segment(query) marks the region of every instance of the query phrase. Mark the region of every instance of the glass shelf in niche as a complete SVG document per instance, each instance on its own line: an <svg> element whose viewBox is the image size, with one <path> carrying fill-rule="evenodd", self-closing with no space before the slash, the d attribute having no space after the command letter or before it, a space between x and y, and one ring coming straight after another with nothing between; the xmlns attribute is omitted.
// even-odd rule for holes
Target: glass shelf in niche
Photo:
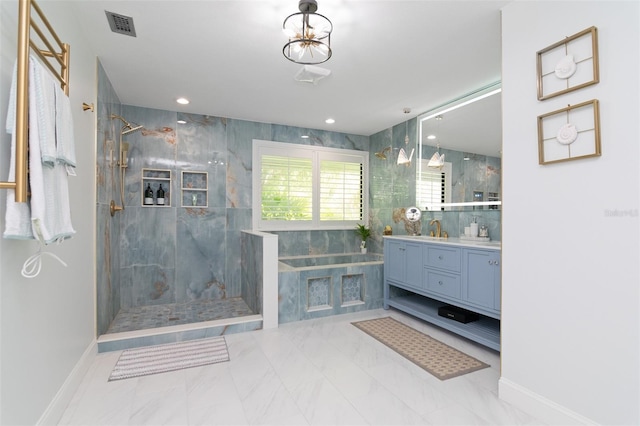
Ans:
<svg viewBox="0 0 640 426"><path fill-rule="evenodd" d="M141 191L141 205L144 207L171 207L171 170L159 169L154 169L142 168ZM150 201L145 195L145 191L150 187L153 193ZM158 197L158 192L161 185L164 192L164 199Z"/></svg>
<svg viewBox="0 0 640 426"><path fill-rule="evenodd" d="M204 208L208 207L208 172L190 171L182 171L182 207L200 208Z"/></svg>

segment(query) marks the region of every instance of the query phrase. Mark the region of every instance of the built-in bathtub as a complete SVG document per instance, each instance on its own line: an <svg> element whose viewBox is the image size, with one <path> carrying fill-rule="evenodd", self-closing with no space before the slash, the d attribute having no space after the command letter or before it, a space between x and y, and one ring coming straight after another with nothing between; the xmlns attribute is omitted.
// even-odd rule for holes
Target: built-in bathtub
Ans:
<svg viewBox="0 0 640 426"><path fill-rule="evenodd" d="M383 301L383 256L378 254L347 253L349 254L330 254L310 256L292 256L279 258L278 267L278 322L282 323L380 308Z"/></svg>
<svg viewBox="0 0 640 426"><path fill-rule="evenodd" d="M314 268L320 268L337 266L358 265L368 263L383 263L383 255L379 254L370 254L352 253L350 254L335 254L308 256L299 256L283 257L279 258L279 270L304 270Z"/></svg>

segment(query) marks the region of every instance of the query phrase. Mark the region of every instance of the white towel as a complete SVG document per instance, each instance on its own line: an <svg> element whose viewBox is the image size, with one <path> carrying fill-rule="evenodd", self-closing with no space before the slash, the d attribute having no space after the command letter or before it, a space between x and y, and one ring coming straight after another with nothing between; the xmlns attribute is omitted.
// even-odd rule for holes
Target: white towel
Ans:
<svg viewBox="0 0 640 426"><path fill-rule="evenodd" d="M55 160L57 154L55 136L55 121L56 111L55 92L57 88L57 82L38 61L31 59L30 64L29 95L30 99L29 112L30 117L29 124L31 202L31 210L32 232L41 241L47 244L71 237L75 232L71 224L70 205L68 189L68 178L65 165L54 160L53 165L49 162L52 146Z"/></svg>
<svg viewBox="0 0 640 426"><path fill-rule="evenodd" d="M57 161L58 154L56 144L56 94L57 82L39 62L32 56L29 63L29 174L31 197L29 203L14 203L15 191L11 190L7 191L7 205L4 238L37 239L47 244L71 237L75 232L71 224L67 169L70 160L75 164L75 156L73 152L73 142L61 141L65 146L62 162ZM15 88L17 73L14 67L14 76L7 120L7 131L12 134L12 155L15 149ZM9 180L15 180L15 155L11 157ZM72 130L66 130L61 133L61 137L72 135ZM66 116L70 120L70 113L61 112L61 116Z"/></svg>
<svg viewBox="0 0 640 426"><path fill-rule="evenodd" d="M5 229L3 235L4 238L17 239L34 239L31 227L31 216L29 203L15 203L15 189L7 189L6 196ZM16 102L17 80L17 62L14 66L6 123L6 129L7 133L11 134L11 152L9 173L7 181L11 182L15 181L15 163L16 141L15 129L16 123Z"/></svg>
<svg viewBox="0 0 640 426"><path fill-rule="evenodd" d="M55 95L56 115L55 125L56 129L56 143L57 161L65 165L76 167L76 162L74 138L73 127L73 122L69 97L65 95L60 87L56 85Z"/></svg>
<svg viewBox="0 0 640 426"><path fill-rule="evenodd" d="M53 77L32 54L29 61L29 122L30 130L33 126L33 121L37 120L38 132L38 137L29 136L30 150L33 150L33 143L39 143L40 155L42 160L42 164L47 167L54 167L57 158L56 137L56 97L55 95L56 83Z"/></svg>

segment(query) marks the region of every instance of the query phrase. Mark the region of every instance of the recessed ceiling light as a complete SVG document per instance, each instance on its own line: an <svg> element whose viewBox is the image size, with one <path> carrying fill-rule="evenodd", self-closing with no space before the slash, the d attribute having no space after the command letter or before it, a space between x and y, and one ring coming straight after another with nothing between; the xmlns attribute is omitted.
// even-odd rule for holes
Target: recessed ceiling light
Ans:
<svg viewBox="0 0 640 426"><path fill-rule="evenodd" d="M188 99L184 98L181 97L176 100L177 103L184 105L189 104L190 101Z"/></svg>
<svg viewBox="0 0 640 426"><path fill-rule="evenodd" d="M429 135L428 134L427 139L432 140L436 139L436 136L434 135Z"/></svg>
<svg viewBox="0 0 640 426"><path fill-rule="evenodd" d="M176 121L178 122L176 123L181 124L186 124L186 121L181 119Z"/></svg>
<svg viewBox="0 0 640 426"><path fill-rule="evenodd" d="M325 123L330 124L334 124L335 122L336 121L332 118L329 118L325 120Z"/></svg>
<svg viewBox="0 0 640 426"><path fill-rule="evenodd" d="M308 135L302 135L301 138L306 139L310 138L309 137Z"/></svg>

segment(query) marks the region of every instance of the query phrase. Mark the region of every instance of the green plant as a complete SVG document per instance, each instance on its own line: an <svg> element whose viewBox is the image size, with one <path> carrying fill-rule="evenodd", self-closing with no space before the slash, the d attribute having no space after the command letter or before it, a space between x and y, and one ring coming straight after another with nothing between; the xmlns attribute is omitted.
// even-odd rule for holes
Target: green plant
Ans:
<svg viewBox="0 0 640 426"><path fill-rule="evenodd" d="M361 239L364 243L371 235L371 229L362 224L357 224L359 225L356 225L355 233L360 236Z"/></svg>

